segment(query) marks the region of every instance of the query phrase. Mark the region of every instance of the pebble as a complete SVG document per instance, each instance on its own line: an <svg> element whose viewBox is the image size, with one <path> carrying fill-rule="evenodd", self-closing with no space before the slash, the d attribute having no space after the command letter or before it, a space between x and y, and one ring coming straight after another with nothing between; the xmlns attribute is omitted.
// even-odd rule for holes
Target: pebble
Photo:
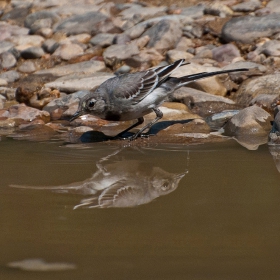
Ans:
<svg viewBox="0 0 280 280"><path fill-rule="evenodd" d="M53 56L57 56L64 60L69 60L77 57L83 54L84 53L83 48L76 44L62 44L57 48L53 54Z"/></svg>
<svg viewBox="0 0 280 280"><path fill-rule="evenodd" d="M13 54L12 54L9 52L4 52L0 54L0 70L13 68L17 63L17 61Z"/></svg>
<svg viewBox="0 0 280 280"><path fill-rule="evenodd" d="M98 45L102 47L107 47L113 44L114 39L116 35L115 34L105 33L99 33L90 39L90 43L93 45Z"/></svg>
<svg viewBox="0 0 280 280"><path fill-rule="evenodd" d="M213 59L219 62L227 63L231 63L234 58L242 56L241 55L239 50L235 45L231 44L226 44L212 49Z"/></svg>
<svg viewBox="0 0 280 280"><path fill-rule="evenodd" d="M23 73L32 73L36 71L36 67L34 63L33 62L28 60L29 61L24 61L18 68L19 71Z"/></svg>
<svg viewBox="0 0 280 280"><path fill-rule="evenodd" d="M31 47L27 48L21 51L21 57L25 59L33 59L40 58L45 54L42 48L40 47Z"/></svg>
<svg viewBox="0 0 280 280"><path fill-rule="evenodd" d="M20 75L17 71L13 70L9 70L11 71L7 71L0 74L0 78L5 80L9 83L12 83L20 79Z"/></svg>

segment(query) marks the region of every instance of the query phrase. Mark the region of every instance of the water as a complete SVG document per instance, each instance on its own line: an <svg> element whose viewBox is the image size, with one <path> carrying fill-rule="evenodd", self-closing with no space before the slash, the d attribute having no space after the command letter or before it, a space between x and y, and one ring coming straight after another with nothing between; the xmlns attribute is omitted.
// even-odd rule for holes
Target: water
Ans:
<svg viewBox="0 0 280 280"><path fill-rule="evenodd" d="M64 146L59 143L34 143L22 141L5 140L0 143L0 203L1 207L0 256L0 279L68 279L247 279L280 279L280 201L279 174L267 146L262 146L256 151L249 151L232 141L216 144L189 146L162 146L135 148L101 144Z"/></svg>

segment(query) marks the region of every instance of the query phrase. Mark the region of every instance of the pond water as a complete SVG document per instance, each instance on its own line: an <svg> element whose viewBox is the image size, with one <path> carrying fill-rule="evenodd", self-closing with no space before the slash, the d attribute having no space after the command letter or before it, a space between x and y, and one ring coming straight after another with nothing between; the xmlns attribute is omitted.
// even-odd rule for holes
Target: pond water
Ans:
<svg viewBox="0 0 280 280"><path fill-rule="evenodd" d="M0 194L1 220L0 242L1 246L0 261L0 279L32 279L200 279L280 279L280 175L267 145L260 146L257 151L249 151L232 141L216 144L181 146L124 147L106 143L98 143L87 145L63 145L59 142L41 143L10 140L3 140L0 144Z"/></svg>

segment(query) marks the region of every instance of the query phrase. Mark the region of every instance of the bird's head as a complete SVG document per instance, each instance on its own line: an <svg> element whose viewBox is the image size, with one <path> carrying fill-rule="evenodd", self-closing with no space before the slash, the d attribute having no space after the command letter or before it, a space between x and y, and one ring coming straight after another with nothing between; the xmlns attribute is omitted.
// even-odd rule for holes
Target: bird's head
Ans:
<svg viewBox="0 0 280 280"><path fill-rule="evenodd" d="M77 112L71 117L70 121L72 121L81 115L90 114L101 117L101 119L106 109L106 104L104 100L91 94L89 94L80 99L79 106Z"/></svg>

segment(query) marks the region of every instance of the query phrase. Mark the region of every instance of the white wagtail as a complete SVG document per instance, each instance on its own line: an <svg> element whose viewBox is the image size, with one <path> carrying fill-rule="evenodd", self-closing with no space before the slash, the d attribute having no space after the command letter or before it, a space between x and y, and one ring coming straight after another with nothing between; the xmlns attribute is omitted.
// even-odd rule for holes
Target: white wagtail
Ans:
<svg viewBox="0 0 280 280"><path fill-rule="evenodd" d="M157 117L128 139L133 140L135 139L160 119L162 118L163 114L158 108L164 101L167 97L177 89L187 84L196 80L220 74L241 71L248 71L248 69L240 69L224 70L212 72L204 72L185 76L178 78L170 77L173 71L184 64L184 58L169 65L152 68L145 71L120 75L109 79L102 83L97 89L81 98L79 105L78 111L72 116L71 121L84 114L91 114L97 116L102 119L112 121L126 121L135 119L139 120L134 124L117 135L119 136L144 122L143 116L154 111Z"/></svg>

